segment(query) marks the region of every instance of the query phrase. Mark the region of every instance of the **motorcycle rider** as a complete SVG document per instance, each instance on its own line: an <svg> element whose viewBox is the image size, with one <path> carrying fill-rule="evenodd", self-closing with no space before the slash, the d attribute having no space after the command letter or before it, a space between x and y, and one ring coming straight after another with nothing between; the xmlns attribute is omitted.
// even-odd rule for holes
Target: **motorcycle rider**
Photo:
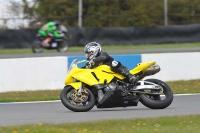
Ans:
<svg viewBox="0 0 200 133"><path fill-rule="evenodd" d="M133 75L130 73L128 68L124 66L118 61L114 60L107 52L102 51L102 48L100 44L96 42L91 42L87 44L86 43L84 50L87 61L86 66L89 66L89 68L93 68L99 65L104 64L110 66L111 70L122 75L127 78L128 78L130 83L134 84L137 79L138 78L134 75ZM98 91L99 103L101 100L106 94L104 95L101 89Z"/></svg>
<svg viewBox="0 0 200 133"><path fill-rule="evenodd" d="M52 39L54 38L59 39L64 37L65 36L64 34L60 29L60 21L56 20L52 21L51 21L47 23L40 28L38 32L40 34L38 35L46 38L42 43L43 46L49 47L51 45L49 44Z"/></svg>

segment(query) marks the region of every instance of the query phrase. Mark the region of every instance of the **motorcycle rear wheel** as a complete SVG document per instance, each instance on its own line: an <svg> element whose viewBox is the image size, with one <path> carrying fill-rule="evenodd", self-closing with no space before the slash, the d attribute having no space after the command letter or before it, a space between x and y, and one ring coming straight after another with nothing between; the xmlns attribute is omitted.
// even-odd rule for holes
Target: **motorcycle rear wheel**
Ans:
<svg viewBox="0 0 200 133"><path fill-rule="evenodd" d="M86 87L85 92L81 92L82 94L82 95L78 97L76 92L78 92L71 86L65 86L63 90L61 92L60 97L61 101L64 106L72 111L77 112L85 112L91 110L94 106L96 101L94 96L92 92L88 89Z"/></svg>
<svg viewBox="0 0 200 133"><path fill-rule="evenodd" d="M42 53L44 48L42 46L40 41L36 40L33 42L32 48L32 52L35 53Z"/></svg>
<svg viewBox="0 0 200 133"><path fill-rule="evenodd" d="M173 93L170 87L164 82L160 80L156 79L146 79L145 81L151 82L159 85L163 88L163 94L162 94L164 98L163 100L160 95L152 95L144 94L140 94L140 102L147 107L153 109L163 109L167 107L172 103L173 99Z"/></svg>
<svg viewBox="0 0 200 133"><path fill-rule="evenodd" d="M68 40L62 40L64 41L60 42L60 44L57 49L58 52L66 52L68 50L69 42Z"/></svg>

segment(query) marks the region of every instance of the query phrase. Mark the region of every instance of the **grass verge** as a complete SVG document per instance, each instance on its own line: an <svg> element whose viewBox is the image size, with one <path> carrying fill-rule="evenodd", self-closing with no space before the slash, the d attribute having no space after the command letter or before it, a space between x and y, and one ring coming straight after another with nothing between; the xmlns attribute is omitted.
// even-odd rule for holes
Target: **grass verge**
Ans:
<svg viewBox="0 0 200 133"><path fill-rule="evenodd" d="M151 49L168 48L185 48L183 47L187 48L196 47L200 47L200 42L192 42L188 43L181 43L165 44L148 44L132 45L104 45L102 46L104 50L126 50L135 49L133 50L142 49ZM21 49L0 49L0 54L25 54L32 53L31 48L25 48ZM70 46L67 52L83 52L83 46ZM54 53L58 51L54 50L44 50L43 54L44 53Z"/></svg>
<svg viewBox="0 0 200 133"><path fill-rule="evenodd" d="M200 130L200 123L199 118L200 120L200 115L189 115L187 116L179 116L167 117L149 118L127 119L111 120L92 122L77 123L67 124L46 124L40 123L33 125L14 126L0 127L0 132L3 133L56 133L134 133L186 133L198 133Z"/></svg>
<svg viewBox="0 0 200 133"><path fill-rule="evenodd" d="M48 90L32 91L18 92L14 92L0 93L0 102L15 102L32 101L39 101L56 100L60 100L60 95L61 89L57 89L59 90ZM171 87L174 94L179 94L196 93L200 93L200 79L196 80L183 80L179 81L167 82L167 84Z"/></svg>

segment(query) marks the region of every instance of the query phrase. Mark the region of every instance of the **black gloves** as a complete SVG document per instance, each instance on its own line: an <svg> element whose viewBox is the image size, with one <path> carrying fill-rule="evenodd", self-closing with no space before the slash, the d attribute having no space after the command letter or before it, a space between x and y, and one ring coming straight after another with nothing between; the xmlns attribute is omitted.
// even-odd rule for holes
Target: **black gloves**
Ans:
<svg viewBox="0 0 200 133"><path fill-rule="evenodd" d="M86 67L89 68L90 68L96 63L92 60L94 59L91 60L86 62Z"/></svg>

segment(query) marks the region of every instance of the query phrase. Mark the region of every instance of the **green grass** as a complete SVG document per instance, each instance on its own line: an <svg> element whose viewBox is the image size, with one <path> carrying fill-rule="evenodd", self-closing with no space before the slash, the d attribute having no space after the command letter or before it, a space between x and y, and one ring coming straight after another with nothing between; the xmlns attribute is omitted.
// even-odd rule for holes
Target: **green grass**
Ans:
<svg viewBox="0 0 200 133"><path fill-rule="evenodd" d="M30 91L22 91L12 92L0 93L0 102L14 102L31 101L40 101L55 100L59 100L59 96L60 96L61 89L57 90L46 90Z"/></svg>
<svg viewBox="0 0 200 133"><path fill-rule="evenodd" d="M32 91L18 92L14 92L0 93L0 102L14 102L31 101L39 101L56 100L60 100L60 96L61 88L57 90L47 90L41 91L43 90L37 91ZM192 80L184 81L185 80L180 81L168 82L166 83L171 87L174 94L179 94L196 93L200 93L200 79L196 80Z"/></svg>
<svg viewBox="0 0 200 133"><path fill-rule="evenodd" d="M0 132L3 133L199 133L200 131L200 123L199 118L200 120L200 115L189 115L187 116L179 116L167 117L149 118L125 119L111 120L101 121L91 122L77 123L65 124L67 123L59 124L46 124L40 123L32 125L14 126L0 127Z"/></svg>
<svg viewBox="0 0 200 133"><path fill-rule="evenodd" d="M198 42L192 42L190 43L181 43L165 44L147 44L133 45L129 44L131 45L110 45L102 46L104 50L121 50L136 49L134 50L141 49L151 49L168 48L180 48L180 47L184 48L191 47L189 48L194 47L200 47L200 43ZM23 54L32 53L31 48L26 48L22 49L0 49L0 54ZM83 52L84 46L70 46L67 52ZM44 53L54 53L58 51L54 50L44 50L43 54Z"/></svg>
<svg viewBox="0 0 200 133"><path fill-rule="evenodd" d="M200 93L200 79L196 80L184 80L167 82L167 83L172 89L175 95L176 94L180 94L195 93Z"/></svg>

